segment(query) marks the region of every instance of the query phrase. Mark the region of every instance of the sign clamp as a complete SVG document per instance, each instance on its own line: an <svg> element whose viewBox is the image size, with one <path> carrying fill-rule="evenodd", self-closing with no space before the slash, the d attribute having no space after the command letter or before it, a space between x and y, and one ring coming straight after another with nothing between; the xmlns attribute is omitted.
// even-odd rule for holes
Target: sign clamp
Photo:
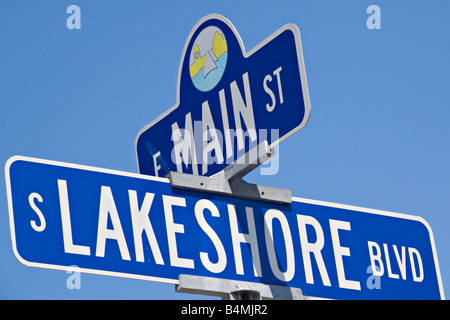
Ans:
<svg viewBox="0 0 450 320"><path fill-rule="evenodd" d="M236 196L252 199L262 200L284 204L288 204L292 203L292 191L287 189L278 188L248 183L242 179L247 174L269 159L275 154L274 150L269 148L267 142L265 141L241 157L220 172L211 177L201 176L171 171L166 176L170 181L172 187L201 191L211 192Z"/></svg>
<svg viewBox="0 0 450 320"><path fill-rule="evenodd" d="M179 284L175 286L176 292L198 294L221 297L224 300L306 300L302 293L301 289L274 285L270 285L233 280L220 279L208 277L197 276L181 274L179 277Z"/></svg>

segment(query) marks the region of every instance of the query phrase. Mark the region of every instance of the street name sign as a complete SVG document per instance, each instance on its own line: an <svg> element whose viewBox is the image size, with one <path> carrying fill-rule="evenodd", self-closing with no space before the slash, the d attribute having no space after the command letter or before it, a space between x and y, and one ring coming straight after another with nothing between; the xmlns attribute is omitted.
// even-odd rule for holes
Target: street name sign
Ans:
<svg viewBox="0 0 450 320"><path fill-rule="evenodd" d="M172 188L168 179L46 160L15 156L6 161L5 172L11 234L14 254L20 262L28 266L64 270L75 265L83 272L177 284L181 274L300 288L304 296L335 299L444 299L444 295L432 230L422 218L408 215L293 197L292 204L280 204L211 193Z"/></svg>
<svg viewBox="0 0 450 320"><path fill-rule="evenodd" d="M213 14L205 17L197 23L187 38L179 67L176 104L169 110L141 130L136 139L136 151L140 173L164 178L171 171L206 176L213 176L235 161L258 147L273 148L306 125L310 114L310 105L299 30L296 25L290 24L284 26L247 53L239 35L232 24L221 15Z"/></svg>

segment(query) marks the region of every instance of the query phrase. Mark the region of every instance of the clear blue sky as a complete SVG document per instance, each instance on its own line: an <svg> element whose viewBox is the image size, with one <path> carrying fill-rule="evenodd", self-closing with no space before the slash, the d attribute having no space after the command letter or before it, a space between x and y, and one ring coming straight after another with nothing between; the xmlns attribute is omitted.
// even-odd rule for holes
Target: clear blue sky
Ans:
<svg viewBox="0 0 450 320"><path fill-rule="evenodd" d="M433 230L445 293L450 296L450 127L450 25L448 21L450 2L446 0L418 1L414 0L268 1L177 1L58 0L23 1L0 0L0 162L3 166L12 155L21 155L137 173L135 139L139 130L175 104L178 68L186 37L199 19L210 13L218 13L229 19L237 29L248 51L286 23L294 23L300 28L312 111L308 125L280 146L280 170L275 176L261 176L257 170L248 176L249 182L291 189L294 196L422 216ZM94 275L82 274L80 291L66 288L66 272L26 267L17 261L12 252L4 181L0 187L0 298L7 299L182 299L196 296L175 293L173 285ZM81 9L81 30L70 30L66 27L67 7L76 3ZM369 30L366 25L368 5L379 5L381 12L381 30Z"/></svg>

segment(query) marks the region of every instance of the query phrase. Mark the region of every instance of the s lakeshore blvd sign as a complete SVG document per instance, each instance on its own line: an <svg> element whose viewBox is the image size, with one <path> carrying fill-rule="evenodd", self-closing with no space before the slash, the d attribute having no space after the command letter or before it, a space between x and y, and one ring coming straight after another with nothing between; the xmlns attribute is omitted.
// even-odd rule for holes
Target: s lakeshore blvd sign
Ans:
<svg viewBox="0 0 450 320"><path fill-rule="evenodd" d="M445 299L432 231L427 223L420 217L293 197L291 204L279 204L211 193L172 188L168 179L39 159L16 156L9 159L5 167L11 234L14 254L20 262L28 266L64 270L75 264L83 272L163 282L177 284L180 275L184 274L300 288L304 296L337 299Z"/></svg>

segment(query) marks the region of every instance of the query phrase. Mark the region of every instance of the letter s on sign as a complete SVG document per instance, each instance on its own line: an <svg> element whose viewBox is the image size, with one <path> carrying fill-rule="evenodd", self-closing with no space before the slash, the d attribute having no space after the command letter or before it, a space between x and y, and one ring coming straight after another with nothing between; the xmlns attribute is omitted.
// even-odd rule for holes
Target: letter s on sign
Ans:
<svg viewBox="0 0 450 320"><path fill-rule="evenodd" d="M42 232L46 227L46 222L43 214L37 206L36 205L35 200L36 198L38 202L43 202L42 198L39 194L34 192L30 194L28 198L31 208L35 211L39 218L40 222L39 227L36 223L36 221L32 220L30 222L31 225L34 230L38 232Z"/></svg>

